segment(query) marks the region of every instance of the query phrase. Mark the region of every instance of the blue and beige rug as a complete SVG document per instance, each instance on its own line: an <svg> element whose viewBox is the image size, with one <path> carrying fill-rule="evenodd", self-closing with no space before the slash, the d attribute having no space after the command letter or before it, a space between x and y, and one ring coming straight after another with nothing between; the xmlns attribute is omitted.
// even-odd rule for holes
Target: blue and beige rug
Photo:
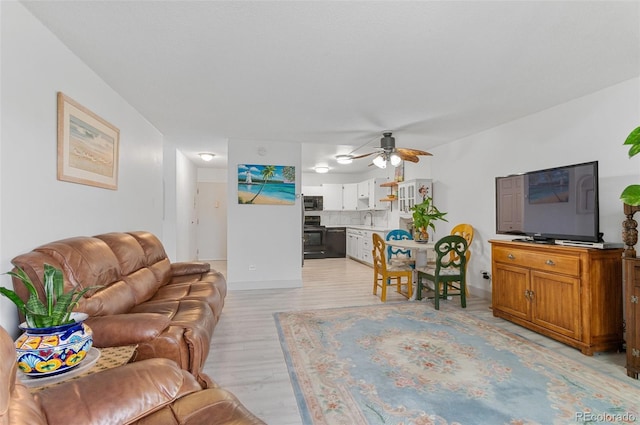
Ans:
<svg viewBox="0 0 640 425"><path fill-rule="evenodd" d="M605 375L592 368L497 327L467 312L435 310L422 303L389 303L382 305L282 313L274 314L282 346L304 425L400 424L404 425L485 424L490 425L640 423L640 384L622 373L616 377Z"/></svg>

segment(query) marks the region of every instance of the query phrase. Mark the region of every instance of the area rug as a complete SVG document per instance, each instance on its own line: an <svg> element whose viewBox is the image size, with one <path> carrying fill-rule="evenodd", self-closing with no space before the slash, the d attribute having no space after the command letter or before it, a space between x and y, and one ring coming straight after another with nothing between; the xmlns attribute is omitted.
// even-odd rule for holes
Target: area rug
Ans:
<svg viewBox="0 0 640 425"><path fill-rule="evenodd" d="M608 376L588 366L493 325L473 314L462 311L436 311L423 303L405 303L281 313L274 316L304 425L401 424L405 425L448 424L533 424L640 423L640 383L622 374L618 377Z"/></svg>

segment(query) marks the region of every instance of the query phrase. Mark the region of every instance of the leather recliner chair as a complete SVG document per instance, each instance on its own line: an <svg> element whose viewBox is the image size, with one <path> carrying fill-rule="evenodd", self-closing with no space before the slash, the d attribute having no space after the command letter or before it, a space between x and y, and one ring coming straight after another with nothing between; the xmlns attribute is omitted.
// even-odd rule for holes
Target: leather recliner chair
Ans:
<svg viewBox="0 0 640 425"><path fill-rule="evenodd" d="M256 425L265 423L251 413L229 392L217 387L204 389L191 374L183 370L174 362L165 358L150 359L125 365L68 381L32 394L17 376L17 365L14 344L7 332L0 326L0 425L69 425L125 424L198 425Z"/></svg>

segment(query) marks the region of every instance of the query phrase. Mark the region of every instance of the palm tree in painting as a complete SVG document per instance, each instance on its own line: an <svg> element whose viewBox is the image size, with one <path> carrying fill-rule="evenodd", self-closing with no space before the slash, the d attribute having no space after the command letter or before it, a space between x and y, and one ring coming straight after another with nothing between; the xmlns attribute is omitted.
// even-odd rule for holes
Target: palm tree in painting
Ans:
<svg viewBox="0 0 640 425"><path fill-rule="evenodd" d="M252 204L253 202L259 195L263 189L267 182L269 180L275 175L276 167L272 165L266 165L261 172L263 182L255 196L250 200L247 203Z"/></svg>

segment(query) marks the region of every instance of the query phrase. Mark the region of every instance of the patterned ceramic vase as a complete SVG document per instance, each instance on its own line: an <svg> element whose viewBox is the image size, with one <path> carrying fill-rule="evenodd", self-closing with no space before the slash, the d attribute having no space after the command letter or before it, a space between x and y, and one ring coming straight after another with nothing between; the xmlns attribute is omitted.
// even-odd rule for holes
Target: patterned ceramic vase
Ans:
<svg viewBox="0 0 640 425"><path fill-rule="evenodd" d="M27 328L25 322L19 326L24 332L15 342L18 366L23 373L31 377L47 376L68 371L79 364L85 358L92 346L93 338L91 329L83 322L88 316L83 313L73 313L71 318L76 321L69 324L46 328Z"/></svg>

